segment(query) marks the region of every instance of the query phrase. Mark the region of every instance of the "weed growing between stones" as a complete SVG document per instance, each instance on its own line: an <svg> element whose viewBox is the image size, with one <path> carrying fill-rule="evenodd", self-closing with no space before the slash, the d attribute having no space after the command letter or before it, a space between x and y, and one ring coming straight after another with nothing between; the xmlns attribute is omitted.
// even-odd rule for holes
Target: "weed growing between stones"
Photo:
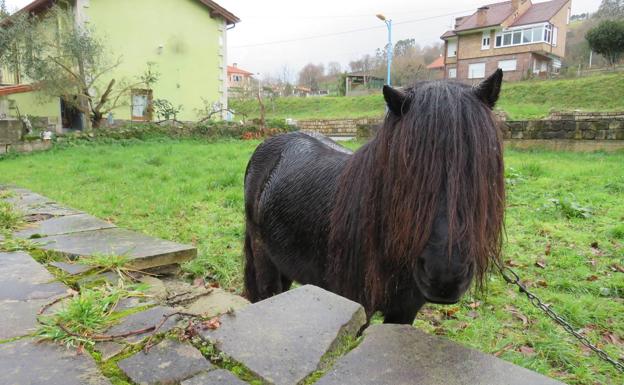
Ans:
<svg viewBox="0 0 624 385"><path fill-rule="evenodd" d="M218 350L215 345L198 337L194 337L190 342L213 364L219 368L228 370L242 380L252 385L265 385L264 381L245 366L237 362Z"/></svg>
<svg viewBox="0 0 624 385"><path fill-rule="evenodd" d="M12 207L9 203L4 201L0 201L0 231L11 231L16 229L23 225L23 215Z"/></svg>
<svg viewBox="0 0 624 385"><path fill-rule="evenodd" d="M346 334L341 337L337 342L335 348L331 350L322 357L319 365L319 369L314 372L305 379L302 383L304 385L310 385L316 382L332 368L338 359L342 357L358 346L362 340L362 337L356 337Z"/></svg>
<svg viewBox="0 0 624 385"><path fill-rule="evenodd" d="M22 239L18 238L12 238L10 234L6 233L5 236L7 238L0 240L0 252L8 252L25 251L29 252L37 249L38 244L29 240Z"/></svg>
<svg viewBox="0 0 624 385"><path fill-rule="evenodd" d="M83 289L80 293L76 293L61 309L51 315L44 315L39 318L40 325L35 335L44 340L50 340L71 347L81 348L85 346L93 346L97 340L104 340L103 332L121 317L113 313L120 300L131 296L142 295L142 293L133 291L132 288L125 288L122 284L116 287L106 286L97 288Z"/></svg>

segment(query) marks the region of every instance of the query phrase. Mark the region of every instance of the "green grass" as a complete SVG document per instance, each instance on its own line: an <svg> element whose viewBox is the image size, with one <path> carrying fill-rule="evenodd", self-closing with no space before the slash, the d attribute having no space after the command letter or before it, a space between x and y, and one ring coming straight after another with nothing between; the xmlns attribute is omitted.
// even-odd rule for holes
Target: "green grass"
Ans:
<svg viewBox="0 0 624 385"><path fill-rule="evenodd" d="M214 143L195 141L155 140L146 142L84 145L0 160L0 183L12 183L32 190L125 227L171 240L197 244L199 257L184 267L194 275L217 279L223 286L241 289L243 222L243 175L247 162L258 141L221 141ZM573 153L507 151L506 157L508 196L504 258L520 275L529 288L590 338L616 358L624 355L624 350L618 339L624 339L624 273L617 271L624 263L624 153ZM458 304L450 306L427 305L417 317L416 326L572 384L622 384L624 376L586 350L537 310L515 289L495 275L490 278L486 294L470 293ZM574 215L586 209L592 215Z"/></svg>
<svg viewBox="0 0 624 385"><path fill-rule="evenodd" d="M568 111L572 110L595 111L624 111L624 72L614 74L598 75L580 78L555 80L534 80L504 83L497 109L503 110L513 119L520 120L546 117L552 111ZM384 115L385 107L381 93L372 95L349 97L316 97L302 98L292 97L275 99L275 102L266 101L267 118L320 119L378 117ZM258 117L258 106L255 100L242 101L233 99L230 104L235 110L247 113L252 117Z"/></svg>

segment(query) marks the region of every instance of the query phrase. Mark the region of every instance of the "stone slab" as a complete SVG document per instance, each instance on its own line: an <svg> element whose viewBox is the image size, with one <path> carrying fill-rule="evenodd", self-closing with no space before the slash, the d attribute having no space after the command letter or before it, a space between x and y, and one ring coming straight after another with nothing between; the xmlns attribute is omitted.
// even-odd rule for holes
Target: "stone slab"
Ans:
<svg viewBox="0 0 624 385"><path fill-rule="evenodd" d="M92 266L74 263L58 262L55 261L48 264L61 270L66 274L73 276L82 274L94 269L94 267Z"/></svg>
<svg viewBox="0 0 624 385"><path fill-rule="evenodd" d="M160 343L150 349L148 353L139 352L132 356L118 362L119 368L135 383L140 385L175 384L192 377L203 371L209 370L213 367L202 355L199 351L189 344L169 339L165 339Z"/></svg>
<svg viewBox="0 0 624 385"><path fill-rule="evenodd" d="M206 317L212 317L232 311L240 310L250 304L249 301L243 297L230 293L219 288L213 288L211 293L205 296L200 297L184 307L188 312Z"/></svg>
<svg viewBox="0 0 624 385"><path fill-rule="evenodd" d="M315 384L322 385L507 385L562 385L562 383L504 361L493 356L465 347L441 337L433 336L418 330L409 325L391 325L372 325L364 333L364 339L361 344L336 362L333 368Z"/></svg>
<svg viewBox="0 0 624 385"><path fill-rule="evenodd" d="M94 230L115 228L115 225L87 214L78 214L76 215L71 215L58 217L54 217L28 225L28 227L15 233L14 236L20 238L40 238L50 236Z"/></svg>
<svg viewBox="0 0 624 385"><path fill-rule="evenodd" d="M14 195L5 199L8 202L13 205L16 210L21 212L25 215L43 215L45 214L55 216L73 215L81 213L80 211L70 208L65 207L44 196L32 192L24 189L14 188L10 189L14 194Z"/></svg>
<svg viewBox="0 0 624 385"><path fill-rule="evenodd" d="M101 374L89 354L78 354L76 349L69 349L49 343L37 343L30 339L25 339L0 345L0 384L9 385L110 385L109 381Z"/></svg>
<svg viewBox="0 0 624 385"><path fill-rule="evenodd" d="M221 326L215 330L204 330L200 332L201 337L215 344L220 351L242 364L269 383L277 385L295 385L317 369L324 354L334 349L342 335L355 335L366 322L365 312L361 305L314 286L306 285L248 306L239 311L221 317Z"/></svg>
<svg viewBox="0 0 624 385"><path fill-rule="evenodd" d="M241 380L230 372L226 370L222 369L217 369L219 370L214 370L207 373L202 373L192 378L181 383L181 385L248 385L248 383Z"/></svg>
<svg viewBox="0 0 624 385"><path fill-rule="evenodd" d="M59 282L53 282L55 278L42 266L33 259L29 254L22 252L13 252L9 253L0 253L0 301L7 300L22 301L26 300L47 299L66 293L67 287Z"/></svg>
<svg viewBox="0 0 624 385"><path fill-rule="evenodd" d="M47 299L43 300L20 301L16 301L10 300L0 301L0 340L8 339L27 335L32 333L38 328L37 315L38 311L51 301Z"/></svg>
<svg viewBox="0 0 624 385"><path fill-rule="evenodd" d="M195 247L164 240L120 228L97 230L47 237L37 240L43 244L41 248L58 252L71 257L97 255L122 255L128 257L131 261L131 266L136 269L142 269L185 262L195 257L197 252Z"/></svg>

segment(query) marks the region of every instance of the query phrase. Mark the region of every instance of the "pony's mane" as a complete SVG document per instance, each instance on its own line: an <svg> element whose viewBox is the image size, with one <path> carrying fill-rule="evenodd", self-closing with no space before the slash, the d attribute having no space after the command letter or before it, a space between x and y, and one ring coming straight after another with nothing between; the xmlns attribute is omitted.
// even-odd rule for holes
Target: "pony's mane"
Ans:
<svg viewBox="0 0 624 385"><path fill-rule="evenodd" d="M390 112L375 137L352 156L340 178L330 227L328 281L338 285L337 290L351 299L374 306L384 303L387 290L386 284L416 268L415 262L429 240L441 197L446 196L449 228L449 255L453 244L460 241L467 246L463 252L473 261L478 285L483 284L483 279L493 260L500 258L504 207L504 185L501 135L491 111L475 94L471 87L455 82L431 81L419 83L407 90L403 116L399 117ZM361 287L370 288L366 293L359 292Z"/></svg>

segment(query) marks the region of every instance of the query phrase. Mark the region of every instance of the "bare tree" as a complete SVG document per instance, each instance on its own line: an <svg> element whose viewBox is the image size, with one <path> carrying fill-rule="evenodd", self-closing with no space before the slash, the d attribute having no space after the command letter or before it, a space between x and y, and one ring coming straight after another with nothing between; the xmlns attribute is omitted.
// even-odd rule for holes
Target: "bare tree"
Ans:
<svg viewBox="0 0 624 385"><path fill-rule="evenodd" d="M299 73L299 85L305 86L309 88L313 91L318 91L320 82L324 75L325 69L323 64L316 65L312 63L308 63Z"/></svg>

